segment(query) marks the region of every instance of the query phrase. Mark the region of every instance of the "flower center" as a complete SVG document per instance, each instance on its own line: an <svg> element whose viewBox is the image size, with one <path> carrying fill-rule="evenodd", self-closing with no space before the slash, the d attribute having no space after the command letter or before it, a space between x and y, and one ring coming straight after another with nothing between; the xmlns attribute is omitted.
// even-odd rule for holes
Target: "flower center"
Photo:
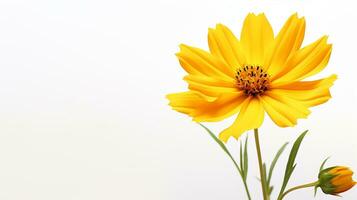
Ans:
<svg viewBox="0 0 357 200"><path fill-rule="evenodd" d="M246 95L251 96L255 96L259 95L263 93L267 90L269 89L270 80L269 79L270 77L264 69L260 66L247 65L243 68L241 68L237 70L236 78L237 82L237 87L241 90L243 90Z"/></svg>

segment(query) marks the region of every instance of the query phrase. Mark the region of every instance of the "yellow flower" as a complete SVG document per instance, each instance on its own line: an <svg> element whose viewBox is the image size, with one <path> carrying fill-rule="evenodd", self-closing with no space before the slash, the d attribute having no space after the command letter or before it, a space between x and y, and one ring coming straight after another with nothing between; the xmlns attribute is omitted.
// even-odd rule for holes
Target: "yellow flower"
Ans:
<svg viewBox="0 0 357 200"><path fill-rule="evenodd" d="M356 183L352 178L353 173L349 168L341 166L334 166L336 167L332 167L322 170L319 174L319 183L316 187L320 187L325 194L338 195L338 194L346 191L352 188Z"/></svg>
<svg viewBox="0 0 357 200"><path fill-rule="evenodd" d="M296 125L299 118L306 118L310 113L309 107L315 106L324 103L331 97L329 89L338 76L332 75L326 78L312 81L302 81L320 72L326 67L330 57L332 45L327 43L327 36L324 36L303 48L300 48L303 41L305 30L305 18L299 18L296 13L288 19L278 34L274 37L272 28L264 14L248 14L245 20L239 41L235 36L225 25L218 24L215 29L209 29L208 36L209 52L193 47L184 44L180 45L180 52L176 54L182 67L189 74L183 78L188 84L189 91L166 95L173 109L190 116L197 122L213 122L220 121L239 112L238 116L232 125L220 133L219 138L225 142L232 136L238 138L243 132L260 127L263 121L266 112L279 127L290 127Z"/></svg>

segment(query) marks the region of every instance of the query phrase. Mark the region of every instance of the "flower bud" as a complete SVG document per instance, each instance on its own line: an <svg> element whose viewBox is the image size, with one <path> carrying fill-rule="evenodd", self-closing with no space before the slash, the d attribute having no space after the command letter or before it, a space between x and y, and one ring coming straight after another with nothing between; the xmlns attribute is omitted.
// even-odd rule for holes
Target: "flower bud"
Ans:
<svg viewBox="0 0 357 200"><path fill-rule="evenodd" d="M352 188L356 183L352 178L353 173L348 167L338 166L334 166L336 167L332 167L321 170L319 174L319 184L315 187L320 187L325 194L336 195L337 195L348 190Z"/></svg>

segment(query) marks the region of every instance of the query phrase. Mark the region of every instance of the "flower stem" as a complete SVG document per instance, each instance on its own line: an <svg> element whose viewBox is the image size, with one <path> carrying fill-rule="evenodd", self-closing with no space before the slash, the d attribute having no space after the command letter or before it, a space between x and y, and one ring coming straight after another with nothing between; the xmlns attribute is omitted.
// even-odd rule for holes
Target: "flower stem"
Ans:
<svg viewBox="0 0 357 200"><path fill-rule="evenodd" d="M283 193L283 195L280 195L282 196L278 198L278 200L282 200L287 194L296 190L310 187L313 187L319 184L318 180L317 182L316 182L305 184L298 186L292 188Z"/></svg>
<svg viewBox="0 0 357 200"><path fill-rule="evenodd" d="M266 187L266 182L265 178L266 178L264 174L265 174L263 170L264 170L263 168L261 152L259 138L259 134L258 129L254 129L254 133L256 146L258 160L260 173L261 184L262 188L263 196L264 200L269 200L269 195L267 194Z"/></svg>

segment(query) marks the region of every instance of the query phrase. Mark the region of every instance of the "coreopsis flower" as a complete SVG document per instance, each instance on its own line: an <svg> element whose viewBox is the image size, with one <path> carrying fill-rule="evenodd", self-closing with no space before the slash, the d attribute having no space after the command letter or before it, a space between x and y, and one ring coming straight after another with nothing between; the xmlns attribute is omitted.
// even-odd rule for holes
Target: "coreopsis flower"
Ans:
<svg viewBox="0 0 357 200"><path fill-rule="evenodd" d="M332 167L322 170L319 174L319 183L316 187L320 187L325 194L337 195L348 190L352 188L356 183L352 178L353 173L349 168L341 166L334 166L336 167Z"/></svg>
<svg viewBox="0 0 357 200"><path fill-rule="evenodd" d="M272 28L264 14L248 14L244 22L239 41L226 26L219 24L214 29L209 29L208 36L209 51L204 50L186 45L180 45L180 52L176 54L182 67L188 74L184 79L188 84L189 91L166 95L173 109L190 116L197 122L213 122L220 121L235 114L239 113L233 124L220 133L219 138L226 142L231 136L238 138L243 132L261 127L266 112L279 127L290 127L296 125L299 118L306 118L310 113L309 108L326 102L331 97L329 89L338 76L332 75L326 78L312 81L303 80L317 74L325 68L329 60L332 45L327 43L327 36L322 37L314 42L302 48L301 47L304 38L305 28L305 18L299 18L296 13L288 19L278 34L274 36Z"/></svg>

